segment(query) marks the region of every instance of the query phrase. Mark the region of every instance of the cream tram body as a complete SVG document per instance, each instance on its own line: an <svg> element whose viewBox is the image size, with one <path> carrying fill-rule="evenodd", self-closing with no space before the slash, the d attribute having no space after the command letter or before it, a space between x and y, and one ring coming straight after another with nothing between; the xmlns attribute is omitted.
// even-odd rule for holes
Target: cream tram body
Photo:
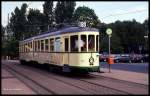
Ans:
<svg viewBox="0 0 150 96"><path fill-rule="evenodd" d="M48 32L50 33L43 34L36 36L30 38L22 41L20 41L19 46L20 57L20 61L25 61L27 62L32 61L37 62L40 64L48 64L49 66L53 65L52 66L62 67L62 71L68 72L76 70L78 70L90 72L98 71L99 67L99 33L97 29L89 28L73 27L69 27L71 28L67 28L53 32Z"/></svg>

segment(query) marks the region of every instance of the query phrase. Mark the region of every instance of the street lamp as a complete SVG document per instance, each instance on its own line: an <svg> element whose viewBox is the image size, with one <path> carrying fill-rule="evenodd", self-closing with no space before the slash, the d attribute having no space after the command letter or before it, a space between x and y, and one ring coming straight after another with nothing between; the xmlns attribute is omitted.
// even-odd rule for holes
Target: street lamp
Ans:
<svg viewBox="0 0 150 96"><path fill-rule="evenodd" d="M110 38L112 33L112 29L108 28L106 31L106 32L109 37L109 58L111 53L110 52ZM110 63L109 65L109 74L110 72Z"/></svg>

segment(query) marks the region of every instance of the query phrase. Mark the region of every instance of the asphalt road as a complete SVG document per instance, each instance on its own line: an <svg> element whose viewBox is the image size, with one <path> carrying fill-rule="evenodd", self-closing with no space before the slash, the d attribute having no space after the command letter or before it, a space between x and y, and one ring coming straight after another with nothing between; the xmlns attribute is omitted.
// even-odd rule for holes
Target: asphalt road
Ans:
<svg viewBox="0 0 150 96"><path fill-rule="evenodd" d="M149 63L114 63L116 64L112 64L111 67L112 69L123 70L137 72L144 73L148 74L149 69L148 66L149 68ZM109 67L108 63L104 62L100 62L100 63L101 68L109 68Z"/></svg>

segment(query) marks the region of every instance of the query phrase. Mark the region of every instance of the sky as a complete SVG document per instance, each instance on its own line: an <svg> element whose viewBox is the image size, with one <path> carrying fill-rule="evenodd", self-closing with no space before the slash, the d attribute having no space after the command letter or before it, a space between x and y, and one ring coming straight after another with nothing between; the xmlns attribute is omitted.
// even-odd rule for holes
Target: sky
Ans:
<svg viewBox="0 0 150 96"><path fill-rule="evenodd" d="M75 9L80 6L85 6L90 8L94 10L95 13L98 17L101 22L108 24L108 23L112 23L118 20L122 21L127 20L131 20L135 19L138 22L143 23L145 19L148 19L148 10L149 4L148 6L148 1L123 1L106 1L108 2L100 1L78 1L77 3L76 1L76 5ZM28 2L22 1L2 1L1 4L2 5L1 8L2 15L1 18L1 24L4 26L6 26L8 22L8 13L10 18L11 16L11 12L14 12L14 9L18 6L19 10L23 3L27 3L28 5L27 11L30 9L28 8L32 8L39 9L42 13L43 11L43 7L41 6L45 3L41 1L32 1ZM54 8L56 4L56 0L54 3Z"/></svg>

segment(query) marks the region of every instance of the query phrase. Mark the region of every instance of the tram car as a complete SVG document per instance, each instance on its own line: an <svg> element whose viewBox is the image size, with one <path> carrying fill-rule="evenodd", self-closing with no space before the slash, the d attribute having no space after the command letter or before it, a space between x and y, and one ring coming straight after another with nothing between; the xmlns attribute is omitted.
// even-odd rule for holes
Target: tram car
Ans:
<svg viewBox="0 0 150 96"><path fill-rule="evenodd" d="M70 27L62 28L56 31L49 31L45 33L34 36L19 42L19 58L21 63L28 62L35 62L39 64L44 64L48 65L49 68L57 67L62 70L60 71L66 72L70 72L74 71L81 72L97 72L99 69L99 33L98 29L93 28L83 27L73 26L75 27Z"/></svg>

